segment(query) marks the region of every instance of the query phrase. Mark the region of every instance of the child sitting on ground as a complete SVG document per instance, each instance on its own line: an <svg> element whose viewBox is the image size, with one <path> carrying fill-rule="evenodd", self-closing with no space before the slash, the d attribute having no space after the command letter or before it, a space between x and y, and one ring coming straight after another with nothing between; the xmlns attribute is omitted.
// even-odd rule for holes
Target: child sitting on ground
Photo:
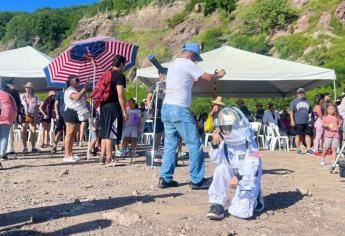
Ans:
<svg viewBox="0 0 345 236"><path fill-rule="evenodd" d="M330 103L327 107L327 115L323 117L322 123L325 130L324 135L323 153L320 161L320 165L325 165L325 157L329 148L331 148L332 152L332 157L333 163L336 159L336 154L339 143L340 135L339 129L342 127L342 120L338 117L336 104L332 103Z"/></svg>
<svg viewBox="0 0 345 236"><path fill-rule="evenodd" d="M132 151L129 155L133 155L136 156L135 149L136 151L137 144L138 132L138 128L140 124L140 111L136 108L136 104L134 99L133 98L128 100L128 104L129 108L127 110L128 116L128 120L125 122L123 130L123 139L122 148L126 151L127 147L128 149L129 142L131 143Z"/></svg>

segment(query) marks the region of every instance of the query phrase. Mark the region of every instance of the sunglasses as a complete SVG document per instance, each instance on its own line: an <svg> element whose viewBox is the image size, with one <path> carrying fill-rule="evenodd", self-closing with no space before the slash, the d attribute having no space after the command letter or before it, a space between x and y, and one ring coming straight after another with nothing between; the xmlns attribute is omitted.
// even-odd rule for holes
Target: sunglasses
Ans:
<svg viewBox="0 0 345 236"><path fill-rule="evenodd" d="M227 133L231 132L232 128L232 125L222 125L219 127L221 132L223 133Z"/></svg>
<svg viewBox="0 0 345 236"><path fill-rule="evenodd" d="M80 82L80 79L78 78L73 79L78 83Z"/></svg>

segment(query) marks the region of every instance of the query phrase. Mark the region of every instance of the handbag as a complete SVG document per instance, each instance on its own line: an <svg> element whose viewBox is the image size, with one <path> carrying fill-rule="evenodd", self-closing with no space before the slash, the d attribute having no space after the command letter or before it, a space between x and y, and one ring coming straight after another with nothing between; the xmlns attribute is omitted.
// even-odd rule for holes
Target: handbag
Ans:
<svg viewBox="0 0 345 236"><path fill-rule="evenodd" d="M209 114L207 119L205 123L204 130L206 132L208 132L213 131L214 127L213 116L210 114Z"/></svg>

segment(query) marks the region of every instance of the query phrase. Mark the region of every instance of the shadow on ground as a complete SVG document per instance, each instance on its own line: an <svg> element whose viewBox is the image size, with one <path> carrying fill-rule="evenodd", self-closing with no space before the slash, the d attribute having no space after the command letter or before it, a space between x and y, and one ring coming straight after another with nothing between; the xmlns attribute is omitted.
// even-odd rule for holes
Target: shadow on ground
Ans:
<svg viewBox="0 0 345 236"><path fill-rule="evenodd" d="M136 202L140 201L144 203L153 202L158 198L162 198L177 197L184 194L178 193L169 193L171 194L154 195L134 196L130 196L96 200L84 202L82 204L78 203L71 203L40 207L36 208L32 208L16 211L5 213L0 215L0 235L2 231L6 231L21 227L27 225L49 221L54 219L58 219L64 217L69 217L104 211L130 205Z"/></svg>
<svg viewBox="0 0 345 236"><path fill-rule="evenodd" d="M111 220L96 220L94 221L86 222L66 227L62 229L53 232L45 233L33 230L15 230L5 232L0 235L3 235L11 236L32 235L53 236L64 235L70 235L74 234L83 233L109 227L112 223Z"/></svg>
<svg viewBox="0 0 345 236"><path fill-rule="evenodd" d="M280 209L284 209L294 205L298 202L303 199L303 195L296 191L288 191L286 192L282 192L272 193L266 196L264 196L264 200L265 206L264 212L271 211L275 211Z"/></svg>

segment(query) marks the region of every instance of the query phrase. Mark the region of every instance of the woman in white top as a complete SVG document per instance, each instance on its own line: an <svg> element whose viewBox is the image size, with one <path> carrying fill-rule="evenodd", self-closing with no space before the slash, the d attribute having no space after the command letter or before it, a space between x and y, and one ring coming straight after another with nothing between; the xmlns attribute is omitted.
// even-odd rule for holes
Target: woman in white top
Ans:
<svg viewBox="0 0 345 236"><path fill-rule="evenodd" d="M38 120L38 116L37 116L40 103L40 99L34 94L34 88L33 83L29 82L24 85L25 91L25 93L20 96L22 104L23 104L25 111L25 119L22 125L22 132L23 152L25 155L28 151L27 145L28 133L28 129L30 129L31 133L32 152L38 152L38 151L35 146L36 144L36 127Z"/></svg>
<svg viewBox="0 0 345 236"><path fill-rule="evenodd" d="M76 162L80 160L77 156L72 154L73 141L76 134L79 129L81 121L84 121L88 119L89 112L88 111L86 105L85 97L84 96L87 90L89 82L89 78L86 82L82 90L78 91L79 84L80 82L79 78L75 75L70 75L68 80L66 83L67 88L64 95L65 111L66 134L65 141L65 152L63 162Z"/></svg>

